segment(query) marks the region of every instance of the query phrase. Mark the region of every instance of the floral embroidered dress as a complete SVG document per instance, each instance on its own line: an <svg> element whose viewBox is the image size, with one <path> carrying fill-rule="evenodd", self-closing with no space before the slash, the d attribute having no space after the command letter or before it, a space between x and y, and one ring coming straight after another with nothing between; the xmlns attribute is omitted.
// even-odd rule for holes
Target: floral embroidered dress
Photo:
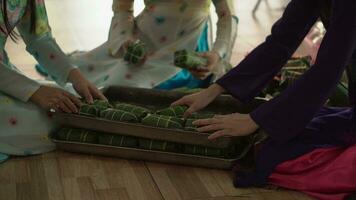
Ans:
<svg viewBox="0 0 356 200"><path fill-rule="evenodd" d="M212 46L212 50L217 52L223 60L229 61L236 36L238 19L233 13L233 1L227 0L145 0L145 10L134 19L133 12L133 0L114 0L112 8L114 13L112 20L109 37L108 41L95 49L88 52L75 53L71 56L74 65L78 66L86 77L97 86L100 87L111 85L122 85L136 87L153 88L175 76L183 70L174 66L173 61L175 51L184 49L195 50L200 36L205 28L210 16L210 7L212 3L215 5L217 14L219 18L217 25L217 38L215 42ZM134 36L135 36L147 45L148 53L148 57L145 63L140 66L133 66L124 61L123 56L116 56L123 43ZM213 73L218 78L226 72L225 63L221 61L216 69Z"/></svg>
<svg viewBox="0 0 356 200"><path fill-rule="evenodd" d="M49 151L55 148L54 144L48 139L48 135L54 127L49 115L34 104L28 100L36 90L40 87L40 83L27 77L18 70L15 66L11 64L4 49L8 36L1 32L0 35L0 100L0 153L15 155L28 155L41 153ZM39 63L47 67L48 72L54 77L58 84L63 85L67 82L67 77L70 71L74 68L70 63L66 55L60 49L52 37L43 0L35 0L35 13L36 18L35 25L35 31L30 31L31 23L31 10L27 0L7 0L7 10L9 22L11 26L16 27L27 46L27 51L33 55ZM4 29L4 17L0 13L0 24ZM3 0L0 0L1 5Z"/></svg>

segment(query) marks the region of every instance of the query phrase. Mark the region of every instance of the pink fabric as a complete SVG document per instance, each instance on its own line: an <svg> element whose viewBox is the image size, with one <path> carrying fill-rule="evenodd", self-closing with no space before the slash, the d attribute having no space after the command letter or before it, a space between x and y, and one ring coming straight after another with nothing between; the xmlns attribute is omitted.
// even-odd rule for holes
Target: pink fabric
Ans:
<svg viewBox="0 0 356 200"><path fill-rule="evenodd" d="M279 165L274 172L269 178L269 183L286 188L300 191L318 199L325 200L342 200L347 196L356 191L356 145L348 148L323 148L317 149L312 152L302 156L296 159L285 162Z"/></svg>

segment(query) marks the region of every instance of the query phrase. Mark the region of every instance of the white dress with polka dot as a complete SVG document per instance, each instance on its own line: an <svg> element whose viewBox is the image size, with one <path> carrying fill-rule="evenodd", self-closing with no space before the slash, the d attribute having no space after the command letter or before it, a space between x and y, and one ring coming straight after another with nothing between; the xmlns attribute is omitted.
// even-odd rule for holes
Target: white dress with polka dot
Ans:
<svg viewBox="0 0 356 200"><path fill-rule="evenodd" d="M197 46L197 42L210 16L210 12L211 0L145 0L145 10L134 19L133 12L133 0L114 0L113 7L114 17L113 15L108 41L95 49L87 52L74 53L71 58L74 65L79 67L84 75L98 87L104 87L110 85L120 85L145 88L152 88L169 79L182 70L174 66L173 61L175 51L184 49L191 50L195 50ZM237 28L237 19L233 14L233 10L232 0L213 0L219 20L217 26L217 38L212 47L223 59L229 61L236 36ZM143 65L129 65L119 54L119 50L124 42L133 37L141 40L146 44L148 51L148 57L146 61ZM220 62L214 73L216 79L226 72L224 62Z"/></svg>
<svg viewBox="0 0 356 200"><path fill-rule="evenodd" d="M1 32L0 35L0 128L0 153L15 155L31 155L50 151L54 149L55 145L49 140L48 136L55 127L51 120L51 115L28 100L36 90L40 87L40 83L27 77L18 70L15 66L11 64L4 49L8 35ZM52 37L43 0L36 0L36 9L34 14L36 17L35 26L35 30L31 32L31 11L27 5L28 0L7 0L7 10L9 22L12 27L16 26L20 34L27 46L27 51L31 53L48 71L58 84L65 85L67 81L67 77L70 71L74 68L65 54L60 49ZM4 18L1 14L0 19L0 26L4 28Z"/></svg>

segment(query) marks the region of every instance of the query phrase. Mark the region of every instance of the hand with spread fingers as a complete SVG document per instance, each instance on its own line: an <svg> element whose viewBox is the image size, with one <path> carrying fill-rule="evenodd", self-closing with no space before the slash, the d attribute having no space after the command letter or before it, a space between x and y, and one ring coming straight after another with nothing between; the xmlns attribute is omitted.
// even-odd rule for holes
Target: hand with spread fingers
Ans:
<svg viewBox="0 0 356 200"><path fill-rule="evenodd" d="M62 111L68 113L78 113L78 107L82 106L81 105L81 101L76 97L68 92L62 89L48 86L42 86L30 97L30 101L31 101L39 106L44 109L48 110L53 109L57 111Z"/></svg>
<svg viewBox="0 0 356 200"><path fill-rule="evenodd" d="M48 110L53 109L57 111L60 111L68 113L77 113L82 103L77 97L62 89L54 87L48 86L41 86L30 98L30 100L42 108ZM93 103L94 99L98 99L107 100L103 94L92 84L82 75L78 69L73 69L69 74L68 81L72 83L74 88L80 96L81 96L89 103Z"/></svg>
<svg viewBox="0 0 356 200"><path fill-rule="evenodd" d="M69 75L68 81L72 83L74 88L78 94L86 100L86 102L91 103L89 104L93 103L94 99L98 99L105 100L107 101L106 97L103 95L101 91L100 91L82 75L78 69L75 69L71 71Z"/></svg>
<svg viewBox="0 0 356 200"><path fill-rule="evenodd" d="M211 75L215 67L217 67L220 59L220 57L218 53L214 51L208 51L210 52L205 52L200 54L200 56L207 59L207 65L200 68L199 69L189 70L192 75L197 78L203 80L207 78L207 77Z"/></svg>
<svg viewBox="0 0 356 200"><path fill-rule="evenodd" d="M187 118L188 117L195 112L196 112L202 109L208 105L218 96L225 91L222 87L217 84L213 84L208 88L199 92L194 94L188 95L180 99L173 103L172 102L172 106L185 105L189 106L189 109L184 113L184 117Z"/></svg>
<svg viewBox="0 0 356 200"><path fill-rule="evenodd" d="M225 136L246 136L251 134L255 132L259 127L250 116L249 114L245 114L233 113L235 114L223 115L217 115L210 119L204 119L193 122L193 124L199 127L198 132L214 132L207 139L213 140L220 137Z"/></svg>

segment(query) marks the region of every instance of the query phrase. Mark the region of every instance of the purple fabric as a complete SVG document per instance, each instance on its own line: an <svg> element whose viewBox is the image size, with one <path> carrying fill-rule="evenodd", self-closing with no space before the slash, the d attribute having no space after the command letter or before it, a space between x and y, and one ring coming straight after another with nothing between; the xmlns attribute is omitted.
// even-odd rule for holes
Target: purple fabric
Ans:
<svg viewBox="0 0 356 200"><path fill-rule="evenodd" d="M323 106L328 98L335 88L356 46L356 15L354 11L356 7L356 0L333 0L332 7L332 17L326 34L319 50L315 65L290 87L274 99L262 105L250 114L251 116L270 137L263 146L257 158L257 170L249 174L239 174L235 182L235 186L247 186L264 184L268 176L279 163L307 153L322 145L346 145L342 137L353 137L354 130L350 122L354 121L352 108L324 108ZM282 67L294 52L317 19L320 14L320 10L323 0L292 0L287 7L281 19L273 26L271 35L267 37L266 41L249 54L239 65L216 82L241 101L248 101L259 93Z"/></svg>

